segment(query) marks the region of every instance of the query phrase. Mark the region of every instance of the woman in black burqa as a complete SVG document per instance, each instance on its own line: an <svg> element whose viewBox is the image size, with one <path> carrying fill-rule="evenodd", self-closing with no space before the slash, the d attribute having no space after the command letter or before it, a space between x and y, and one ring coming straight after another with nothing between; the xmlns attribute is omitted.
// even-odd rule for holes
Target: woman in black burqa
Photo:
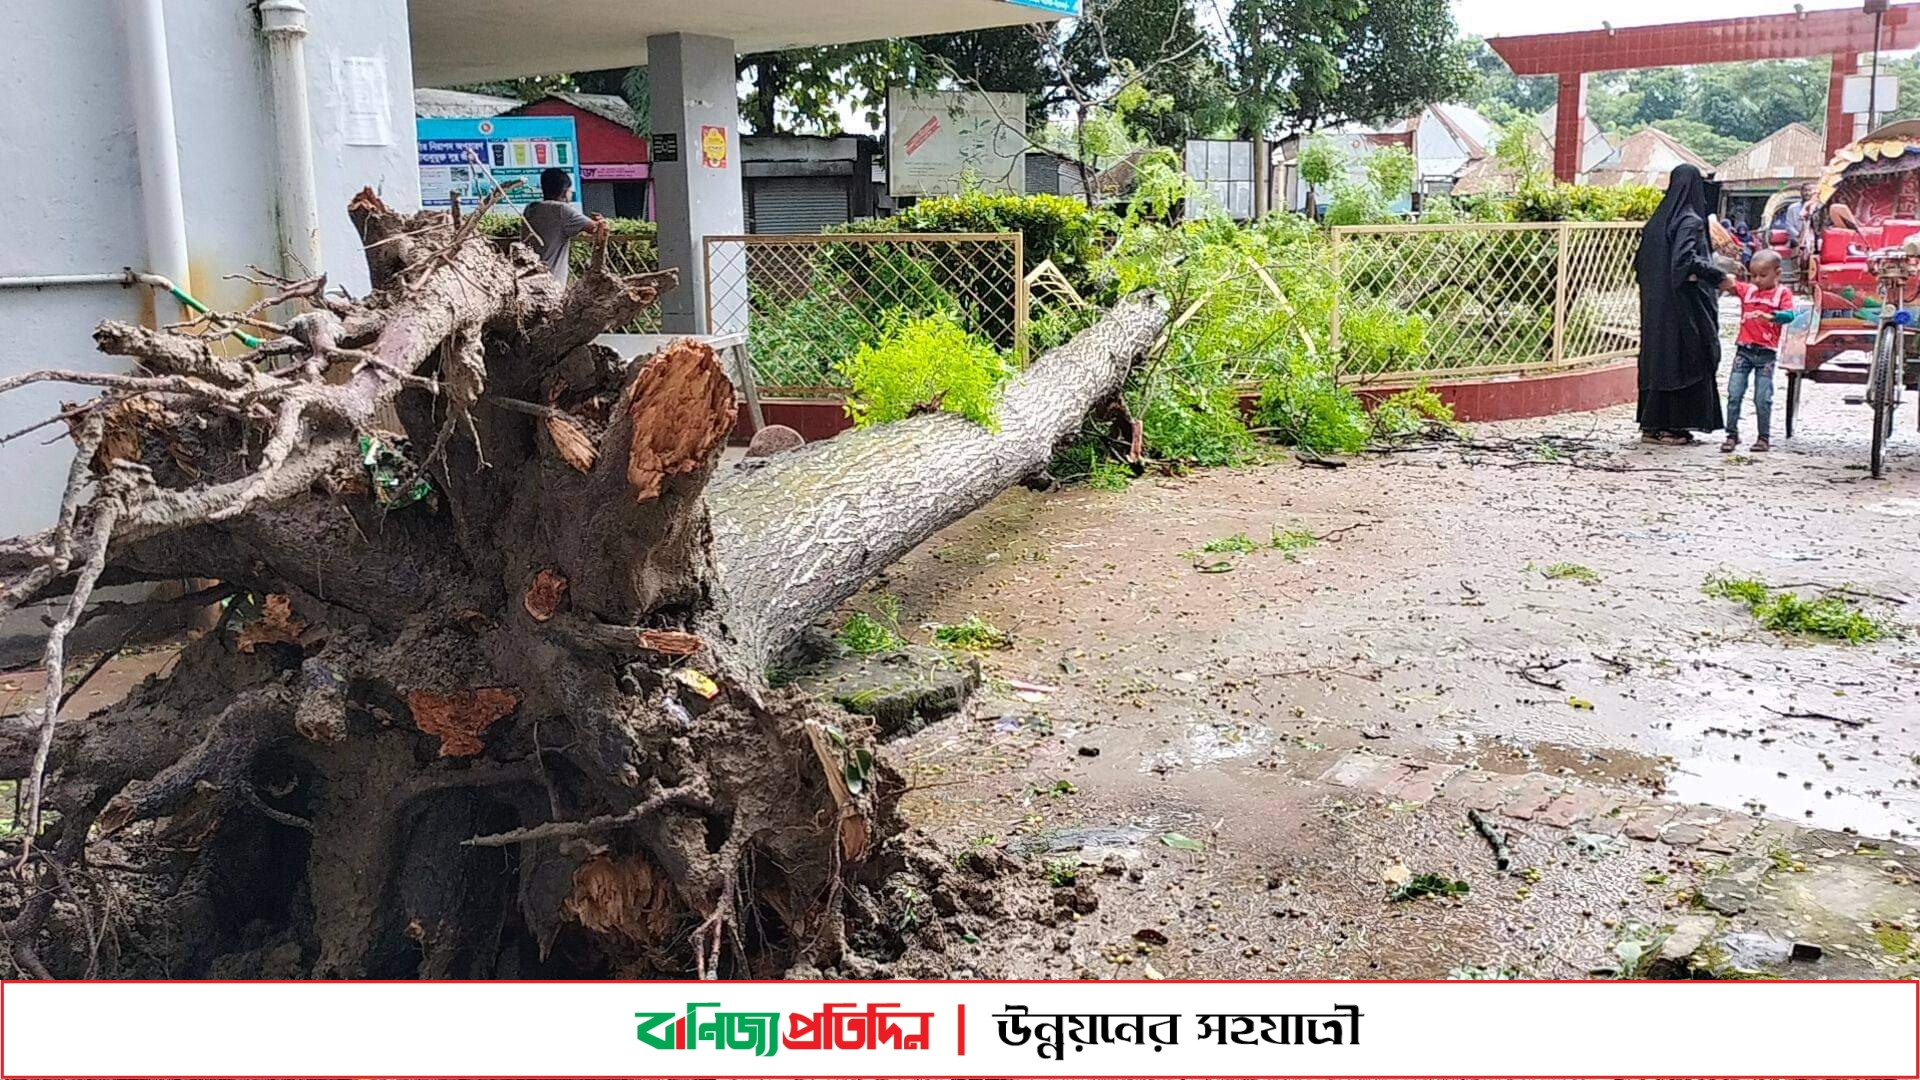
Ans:
<svg viewBox="0 0 1920 1080"><path fill-rule="evenodd" d="M1717 382L1720 351L1718 320L1719 287L1725 275L1713 263L1706 221L1718 185L1708 182L1695 166L1684 164L1674 168L1663 201L1644 229L1635 267L1640 293L1641 337L1638 365L1638 419L1644 441L1675 445L1694 442L1688 431L1716 431L1724 423Z"/></svg>

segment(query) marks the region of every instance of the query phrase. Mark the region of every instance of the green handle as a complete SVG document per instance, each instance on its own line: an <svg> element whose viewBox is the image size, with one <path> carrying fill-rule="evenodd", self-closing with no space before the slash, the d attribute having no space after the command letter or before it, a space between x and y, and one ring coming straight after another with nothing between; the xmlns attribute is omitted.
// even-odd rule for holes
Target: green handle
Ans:
<svg viewBox="0 0 1920 1080"><path fill-rule="evenodd" d="M212 314L209 308L175 284L168 283L168 290L177 301L199 314L206 315ZM249 348L257 348L264 342L260 339L236 328L229 332Z"/></svg>

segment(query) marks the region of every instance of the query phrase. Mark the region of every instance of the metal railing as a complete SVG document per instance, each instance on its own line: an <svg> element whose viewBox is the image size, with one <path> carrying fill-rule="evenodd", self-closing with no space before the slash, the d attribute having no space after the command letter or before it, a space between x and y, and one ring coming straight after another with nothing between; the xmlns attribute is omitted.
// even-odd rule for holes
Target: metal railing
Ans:
<svg viewBox="0 0 1920 1080"><path fill-rule="evenodd" d="M739 235L706 237L704 265L707 325L713 333L746 330L755 379L764 392L789 395L830 394L846 384L838 365L865 344L877 344L897 321L947 313L968 331L1020 357L1026 353L1029 315L1023 237L1018 233L848 233L815 235Z"/></svg>
<svg viewBox="0 0 1920 1080"><path fill-rule="evenodd" d="M1330 231L1336 288L1328 339L1340 377L1356 382L1409 375L1432 379L1570 368L1633 355L1639 341L1638 299L1632 270L1642 226L1634 221L1345 226Z"/></svg>

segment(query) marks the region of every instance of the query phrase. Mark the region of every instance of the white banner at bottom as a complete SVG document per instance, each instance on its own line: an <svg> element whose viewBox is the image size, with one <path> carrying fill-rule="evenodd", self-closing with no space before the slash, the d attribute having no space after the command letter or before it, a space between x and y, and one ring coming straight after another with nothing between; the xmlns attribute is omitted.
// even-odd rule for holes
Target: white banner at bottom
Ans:
<svg viewBox="0 0 1920 1080"><path fill-rule="evenodd" d="M277 982L29 982L0 984L0 1078L331 1078L872 1077L1363 1077L1367 1078L1920 1077L1920 984L1909 982L969 982Z"/></svg>

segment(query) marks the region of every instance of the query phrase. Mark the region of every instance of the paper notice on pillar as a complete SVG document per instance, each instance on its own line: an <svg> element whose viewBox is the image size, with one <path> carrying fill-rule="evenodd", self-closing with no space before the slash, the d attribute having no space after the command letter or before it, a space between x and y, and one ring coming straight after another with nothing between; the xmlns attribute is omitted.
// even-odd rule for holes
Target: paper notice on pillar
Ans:
<svg viewBox="0 0 1920 1080"><path fill-rule="evenodd" d="M340 58L337 64L343 140L348 145L383 146L392 144L392 127L390 118L386 60L380 56L350 56Z"/></svg>

